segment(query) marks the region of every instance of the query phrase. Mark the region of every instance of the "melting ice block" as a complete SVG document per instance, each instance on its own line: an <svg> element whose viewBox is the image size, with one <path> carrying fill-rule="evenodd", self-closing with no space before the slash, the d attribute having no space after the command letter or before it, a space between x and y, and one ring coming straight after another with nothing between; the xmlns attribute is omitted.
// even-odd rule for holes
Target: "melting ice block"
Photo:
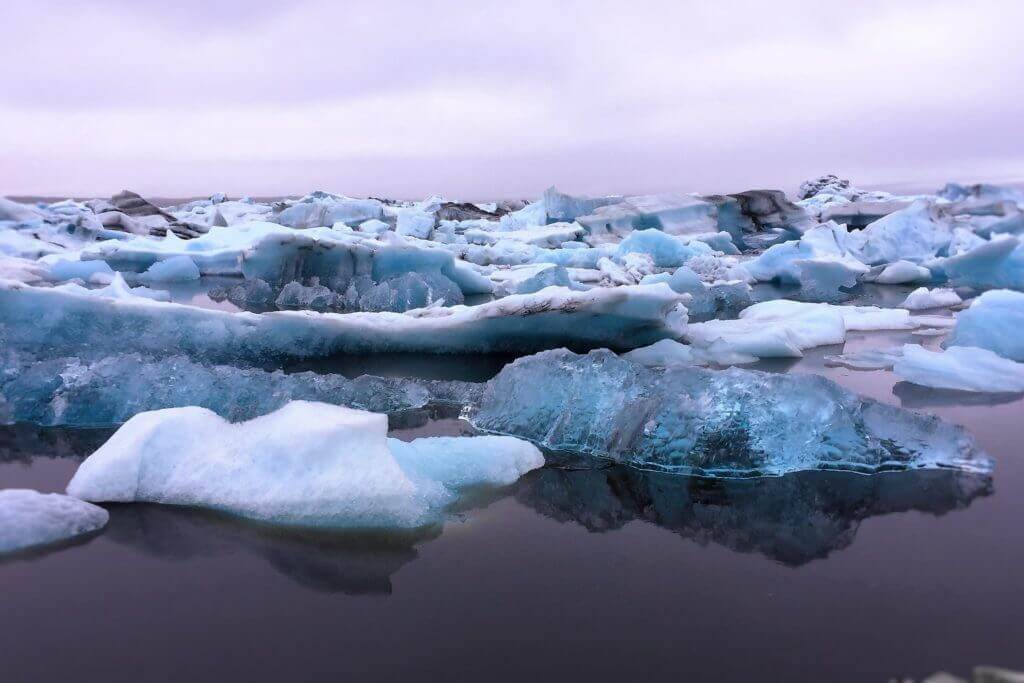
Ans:
<svg viewBox="0 0 1024 683"><path fill-rule="evenodd" d="M550 449L585 454L645 468L713 476L778 475L798 470L834 469L870 472L895 469L948 467L987 472L991 464L963 429L932 418L858 397L821 376L776 374L736 369L713 371L683 366L654 371L603 350L580 356L563 349L540 353L508 364L487 386L479 411L471 417L474 426L493 433L515 435Z"/></svg>
<svg viewBox="0 0 1024 683"><path fill-rule="evenodd" d="M107 523L109 516L104 509L78 499L59 494L45 494L26 489L0 489L0 554L8 553L42 546L73 538L100 529Z"/></svg>
<svg viewBox="0 0 1024 683"><path fill-rule="evenodd" d="M270 414L246 422L231 424L205 408L185 407L138 414L126 423L97 451L82 463L68 486L69 494L92 501L145 502L207 507L263 521L291 525L352 528L415 528L438 522L444 509L456 500L460 491L479 486L504 486L515 482L522 474L543 465L543 457L533 445L510 437L428 439L402 443L387 439L387 418L383 415L297 400Z"/></svg>

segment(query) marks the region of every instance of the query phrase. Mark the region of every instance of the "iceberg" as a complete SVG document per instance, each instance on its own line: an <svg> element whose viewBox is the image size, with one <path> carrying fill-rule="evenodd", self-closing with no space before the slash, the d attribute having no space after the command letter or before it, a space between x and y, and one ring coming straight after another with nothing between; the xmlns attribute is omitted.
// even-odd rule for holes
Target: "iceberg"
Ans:
<svg viewBox="0 0 1024 683"><path fill-rule="evenodd" d="M186 355L211 361L291 357L308 358L345 354L392 352L460 353L528 352L560 346L628 349L679 336L687 325L685 298L663 283L576 291L561 287L549 287L532 294L514 295L475 306L432 307L401 313L319 313L311 311L277 311L261 314L204 309L186 305L153 301L136 296L114 299L74 285L46 288L0 279L0 337L13 347L43 349L53 355L109 355L114 352L136 352L167 355Z"/></svg>
<svg viewBox="0 0 1024 683"><path fill-rule="evenodd" d="M603 349L581 356L563 349L544 352L512 362L487 384L480 408L469 418L474 425L485 432L518 436L550 450L578 453L647 469L720 477L769 476L804 470L824 469L874 472L893 469L952 468L985 473L992 464L963 429L932 418L856 396L821 376L776 374L736 369L713 371L689 367L674 367L660 370L644 367Z"/></svg>
<svg viewBox="0 0 1024 683"><path fill-rule="evenodd" d="M918 345L908 344L903 346L902 353L894 360L893 371L900 378L918 385L936 388L975 392L1014 393L1024 392L1024 363L1019 363L1000 356L990 350L966 346L953 346L941 352L930 351Z"/></svg>
<svg viewBox="0 0 1024 683"><path fill-rule="evenodd" d="M38 548L68 540L96 531L106 525L109 516L106 510L78 499L59 494L44 494L30 489L0 489L0 555Z"/></svg>
<svg viewBox="0 0 1024 683"><path fill-rule="evenodd" d="M990 350L1003 357L1018 361L1024 361L1024 335L1020 334L1024 326L1024 293L1007 290L993 290L982 294L972 302L971 306L958 314L951 334L945 343L946 348L957 346L975 347Z"/></svg>
<svg viewBox="0 0 1024 683"><path fill-rule="evenodd" d="M538 449L523 441L508 437L430 438L405 443L387 439L387 419L383 415L297 400L268 415L233 425L205 408L187 407L140 413L124 424L103 446L83 462L67 487L69 494L88 501L143 502L206 507L270 523L311 527L413 529L438 523L444 510L458 499L460 493L478 487L499 487L513 484L521 475L545 463Z"/></svg>

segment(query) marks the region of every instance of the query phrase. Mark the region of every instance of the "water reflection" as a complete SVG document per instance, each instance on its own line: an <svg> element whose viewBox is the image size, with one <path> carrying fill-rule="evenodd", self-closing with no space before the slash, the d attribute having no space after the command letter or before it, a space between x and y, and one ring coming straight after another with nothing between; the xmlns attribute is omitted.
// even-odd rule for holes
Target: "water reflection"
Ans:
<svg viewBox="0 0 1024 683"><path fill-rule="evenodd" d="M26 424L0 425L0 463L16 463L29 464L34 458L66 458L76 460L83 460L102 445L113 433L116 429L83 429L56 427L42 427Z"/></svg>
<svg viewBox="0 0 1024 683"><path fill-rule="evenodd" d="M861 520L874 516L912 510L938 515L968 506L974 499L993 493L992 478L950 470L924 470L873 475L821 471L797 473L777 478L730 480L685 477L615 466L603 469L577 470L546 468L526 475L518 484L515 498L541 514L560 521L577 523L593 532L608 532L636 520L654 524L700 544L715 543L740 553L758 553L789 566L799 566L851 545Z"/></svg>
<svg viewBox="0 0 1024 683"><path fill-rule="evenodd" d="M253 523L204 510L144 504L108 505L111 518L105 533L106 538L157 558L178 561L246 553L265 559L275 570L301 586L318 592L353 594L391 594L391 575L419 556L415 546L438 535L437 528L413 534L332 533L281 528Z"/></svg>

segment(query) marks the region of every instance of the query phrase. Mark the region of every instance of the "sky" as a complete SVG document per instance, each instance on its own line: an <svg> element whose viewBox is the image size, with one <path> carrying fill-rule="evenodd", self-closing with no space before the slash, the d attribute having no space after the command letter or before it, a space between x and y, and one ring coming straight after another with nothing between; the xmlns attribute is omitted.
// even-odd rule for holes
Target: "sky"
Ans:
<svg viewBox="0 0 1024 683"><path fill-rule="evenodd" d="M842 2L767 0L568 2L405 1L268 3L257 0L90 0L7 0L0 9L0 195L105 196L124 188L163 198L227 193L279 196L322 189L358 196L420 197L433 193L466 200L536 196L549 186L587 194L667 191L726 192L759 187L794 187L802 179L834 171L862 186L902 184L932 188L947 181L1024 180L1024 40L1024 3L1018 0Z"/></svg>

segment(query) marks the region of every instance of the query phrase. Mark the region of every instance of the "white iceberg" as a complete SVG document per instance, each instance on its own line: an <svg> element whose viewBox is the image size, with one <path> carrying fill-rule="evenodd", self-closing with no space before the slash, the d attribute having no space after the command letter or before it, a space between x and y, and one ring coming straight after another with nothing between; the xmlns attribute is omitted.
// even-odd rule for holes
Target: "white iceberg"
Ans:
<svg viewBox="0 0 1024 683"><path fill-rule="evenodd" d="M403 443L388 439L386 416L297 400L272 413L246 422L231 424L206 409L190 407L140 413L124 424L102 447L83 462L67 487L70 494L89 501L144 502L207 507L270 523L337 528L415 528L438 522L445 508L457 500L459 492L475 487L511 485L523 474L544 464L539 450L527 443L510 437L429 439Z"/></svg>

